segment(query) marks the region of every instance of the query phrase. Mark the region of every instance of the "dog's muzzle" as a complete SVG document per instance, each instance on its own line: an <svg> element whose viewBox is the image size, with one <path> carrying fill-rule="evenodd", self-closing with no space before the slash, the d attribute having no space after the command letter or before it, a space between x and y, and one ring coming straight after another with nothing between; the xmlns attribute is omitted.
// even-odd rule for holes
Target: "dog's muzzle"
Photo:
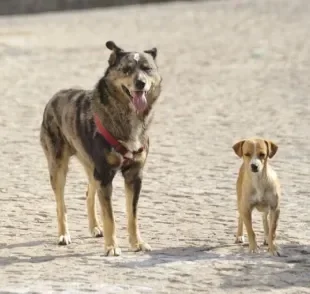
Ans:
<svg viewBox="0 0 310 294"><path fill-rule="evenodd" d="M144 80L137 79L135 83L135 85L136 89L140 91L144 91L146 83L147 82L142 81Z"/></svg>
<svg viewBox="0 0 310 294"><path fill-rule="evenodd" d="M137 111L138 112L142 113L147 107L148 106L146 97L147 93L147 91L143 90L135 90L131 91L123 85L122 87L124 91L130 98L132 103ZM139 81L141 84L138 86L140 87L144 89L145 87L145 83L143 82L139 80L136 81ZM144 83L143 86L143 88L141 83Z"/></svg>
<svg viewBox="0 0 310 294"><path fill-rule="evenodd" d="M259 166L256 164L252 163L251 166L251 171L255 173L259 171Z"/></svg>

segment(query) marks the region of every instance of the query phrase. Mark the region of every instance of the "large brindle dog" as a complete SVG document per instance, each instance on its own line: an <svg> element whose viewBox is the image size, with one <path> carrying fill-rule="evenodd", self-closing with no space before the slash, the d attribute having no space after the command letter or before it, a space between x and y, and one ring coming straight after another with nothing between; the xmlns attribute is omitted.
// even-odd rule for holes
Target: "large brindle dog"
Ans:
<svg viewBox="0 0 310 294"><path fill-rule="evenodd" d="M121 253L116 237L114 215L111 201L112 193L112 182L116 172L120 170L124 178L128 221L129 242L135 251L150 250L150 246L140 237L137 219L137 207L142 184L142 175L149 149L149 141L147 133L153 116L153 106L161 91L161 78L156 64L157 48L140 52L127 52L120 48L113 41L108 41L106 45L112 52L109 58L109 65L104 75L92 90L72 89L65 89L56 93L47 104L44 112L40 135L40 141L47 159L51 185L55 195L57 207L59 245L68 245L71 241L68 229L66 209L64 198L64 190L70 157L75 155L82 164L88 177L87 204L89 227L93 236L98 238L104 234L106 255L117 255ZM96 191L98 196L103 218L103 233L99 226L96 216L95 201Z"/></svg>

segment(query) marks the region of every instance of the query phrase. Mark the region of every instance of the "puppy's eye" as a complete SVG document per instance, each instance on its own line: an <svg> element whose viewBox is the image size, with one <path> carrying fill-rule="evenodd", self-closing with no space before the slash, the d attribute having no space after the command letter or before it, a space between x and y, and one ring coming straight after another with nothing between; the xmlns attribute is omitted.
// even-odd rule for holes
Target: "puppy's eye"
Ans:
<svg viewBox="0 0 310 294"><path fill-rule="evenodd" d="M252 155L249 153L245 153L246 158L247 157L250 157Z"/></svg>
<svg viewBox="0 0 310 294"><path fill-rule="evenodd" d="M265 156L265 154L264 153L260 153L259 156L260 158L264 158Z"/></svg>

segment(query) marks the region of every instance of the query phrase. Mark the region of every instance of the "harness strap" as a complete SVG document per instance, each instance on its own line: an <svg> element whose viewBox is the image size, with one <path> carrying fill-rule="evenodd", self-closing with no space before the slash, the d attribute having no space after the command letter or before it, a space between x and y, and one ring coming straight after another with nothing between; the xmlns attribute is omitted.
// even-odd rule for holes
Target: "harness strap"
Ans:
<svg viewBox="0 0 310 294"><path fill-rule="evenodd" d="M119 153L123 156L125 160L130 160L131 158L126 157L126 154L131 153L132 153L132 155L138 154L143 152L144 148L145 147L141 147L136 151L130 151L116 139L112 136L102 124L97 114L94 114L94 120L98 133L103 136L108 143Z"/></svg>

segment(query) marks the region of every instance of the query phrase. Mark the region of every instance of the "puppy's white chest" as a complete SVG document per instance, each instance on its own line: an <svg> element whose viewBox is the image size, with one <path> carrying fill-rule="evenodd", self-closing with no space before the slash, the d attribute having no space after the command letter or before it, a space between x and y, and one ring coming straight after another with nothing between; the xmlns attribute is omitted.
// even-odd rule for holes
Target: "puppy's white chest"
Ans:
<svg viewBox="0 0 310 294"><path fill-rule="evenodd" d="M266 194L263 190L259 189L258 188L251 196L251 203L257 210L261 212L265 211L269 209L269 202L266 196L267 196Z"/></svg>
<svg viewBox="0 0 310 294"><path fill-rule="evenodd" d="M264 202L265 196L265 191L262 189L255 189L255 190L252 195L251 198L251 199L254 205L255 204L259 204L263 202Z"/></svg>
<svg viewBox="0 0 310 294"><path fill-rule="evenodd" d="M252 205L258 209L260 211L265 211L269 209L271 207L276 205L275 200L276 200L274 196L273 192L265 188L266 189L256 189L251 196L251 201Z"/></svg>

